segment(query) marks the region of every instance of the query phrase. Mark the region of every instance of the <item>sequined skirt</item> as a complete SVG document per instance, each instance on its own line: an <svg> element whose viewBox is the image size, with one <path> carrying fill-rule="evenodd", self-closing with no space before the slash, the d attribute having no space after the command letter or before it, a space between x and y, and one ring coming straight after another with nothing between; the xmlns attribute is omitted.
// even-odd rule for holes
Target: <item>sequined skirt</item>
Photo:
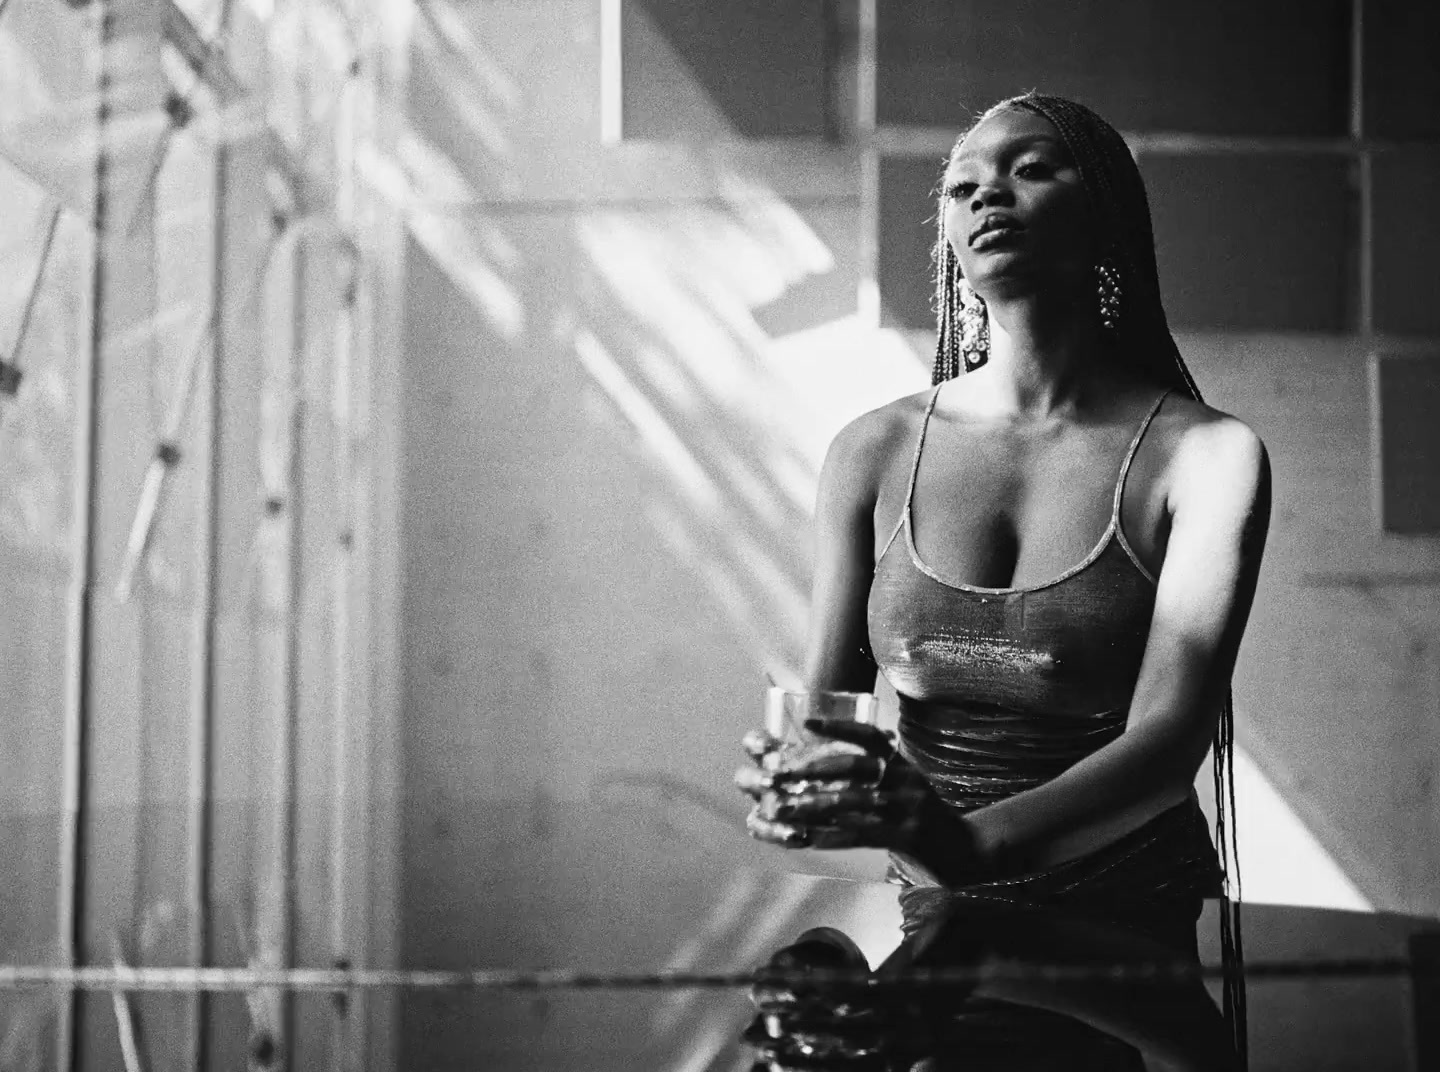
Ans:
<svg viewBox="0 0 1440 1072"><path fill-rule="evenodd" d="M1193 928L1205 898L1221 894L1223 878L1203 813L1193 799L1169 809L1123 837L1099 849L1046 870L952 887L915 884L899 861L892 861L889 879L906 887L900 894L904 930L909 933L923 926L958 899L999 899L1058 906L1100 918L1111 919L1167 938Z"/></svg>
<svg viewBox="0 0 1440 1072"><path fill-rule="evenodd" d="M906 931L920 928L951 898L996 898L1062 906L1134 924L1150 919L1156 929L1169 933L1193 926L1204 898L1220 895L1224 877L1199 804L1193 797L1170 808L1110 844L1046 870L949 888L920 885L899 860L891 861L890 880L909 887L900 895ZM1092 716L1038 716L1001 709L934 705L902 699L900 750L931 783L940 797L960 812L971 811L1048 781L1124 732L1124 712L1102 712Z"/></svg>

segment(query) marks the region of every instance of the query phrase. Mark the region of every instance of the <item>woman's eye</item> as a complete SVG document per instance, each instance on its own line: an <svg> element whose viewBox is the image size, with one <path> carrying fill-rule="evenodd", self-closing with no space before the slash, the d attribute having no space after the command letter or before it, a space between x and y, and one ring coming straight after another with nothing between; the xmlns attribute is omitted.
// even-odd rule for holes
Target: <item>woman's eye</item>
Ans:
<svg viewBox="0 0 1440 1072"><path fill-rule="evenodd" d="M976 190L976 183L965 181L961 181L950 184L945 190L945 196L948 198L966 198Z"/></svg>
<svg viewBox="0 0 1440 1072"><path fill-rule="evenodd" d="M1022 164L1015 169L1015 174L1023 178L1039 178L1049 173L1049 169L1043 162L1035 161L1030 161Z"/></svg>

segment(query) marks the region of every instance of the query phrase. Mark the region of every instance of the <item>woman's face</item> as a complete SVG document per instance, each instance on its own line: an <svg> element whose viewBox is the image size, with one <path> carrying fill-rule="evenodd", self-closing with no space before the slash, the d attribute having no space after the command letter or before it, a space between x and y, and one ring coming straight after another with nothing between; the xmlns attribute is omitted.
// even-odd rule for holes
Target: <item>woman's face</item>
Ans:
<svg viewBox="0 0 1440 1072"><path fill-rule="evenodd" d="M1037 286L1068 287L1091 285L1099 237L1095 232L1089 198L1078 171L1055 127L1041 115L1018 108L1007 108L986 118L965 137L952 156L944 177L942 210L945 236L957 256L964 276L982 296L1008 289L1031 289Z"/></svg>

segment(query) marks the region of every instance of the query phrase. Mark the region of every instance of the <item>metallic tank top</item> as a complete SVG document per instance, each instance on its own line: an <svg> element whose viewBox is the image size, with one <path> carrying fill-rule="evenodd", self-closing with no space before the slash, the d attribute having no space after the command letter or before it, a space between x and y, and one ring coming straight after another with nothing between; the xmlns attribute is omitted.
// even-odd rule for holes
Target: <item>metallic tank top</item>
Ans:
<svg viewBox="0 0 1440 1072"><path fill-rule="evenodd" d="M900 697L900 748L949 804L966 812L1046 782L1122 733L1147 640L1154 604L1155 580L1136 557L1121 528L1121 504L1126 476L1138 447L1166 394L1157 398L1137 430L1118 470L1110 521L1098 543L1082 561L1046 582L1022 587L988 588L946 579L922 561L915 547L911 506L925 435L940 390L936 388L924 413L901 518L877 562L868 603L869 636L874 659Z"/></svg>

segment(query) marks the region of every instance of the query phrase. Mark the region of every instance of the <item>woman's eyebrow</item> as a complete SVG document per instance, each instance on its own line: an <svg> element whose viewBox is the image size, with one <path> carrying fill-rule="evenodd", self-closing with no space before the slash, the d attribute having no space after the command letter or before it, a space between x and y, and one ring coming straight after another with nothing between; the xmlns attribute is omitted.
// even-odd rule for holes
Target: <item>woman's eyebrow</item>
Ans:
<svg viewBox="0 0 1440 1072"><path fill-rule="evenodd" d="M1022 153L1042 143L1060 149L1063 145L1054 135L1038 133L1023 136L1001 143L997 155L1003 159ZM977 154L972 151L957 154L952 161L952 166L960 164L975 158Z"/></svg>

